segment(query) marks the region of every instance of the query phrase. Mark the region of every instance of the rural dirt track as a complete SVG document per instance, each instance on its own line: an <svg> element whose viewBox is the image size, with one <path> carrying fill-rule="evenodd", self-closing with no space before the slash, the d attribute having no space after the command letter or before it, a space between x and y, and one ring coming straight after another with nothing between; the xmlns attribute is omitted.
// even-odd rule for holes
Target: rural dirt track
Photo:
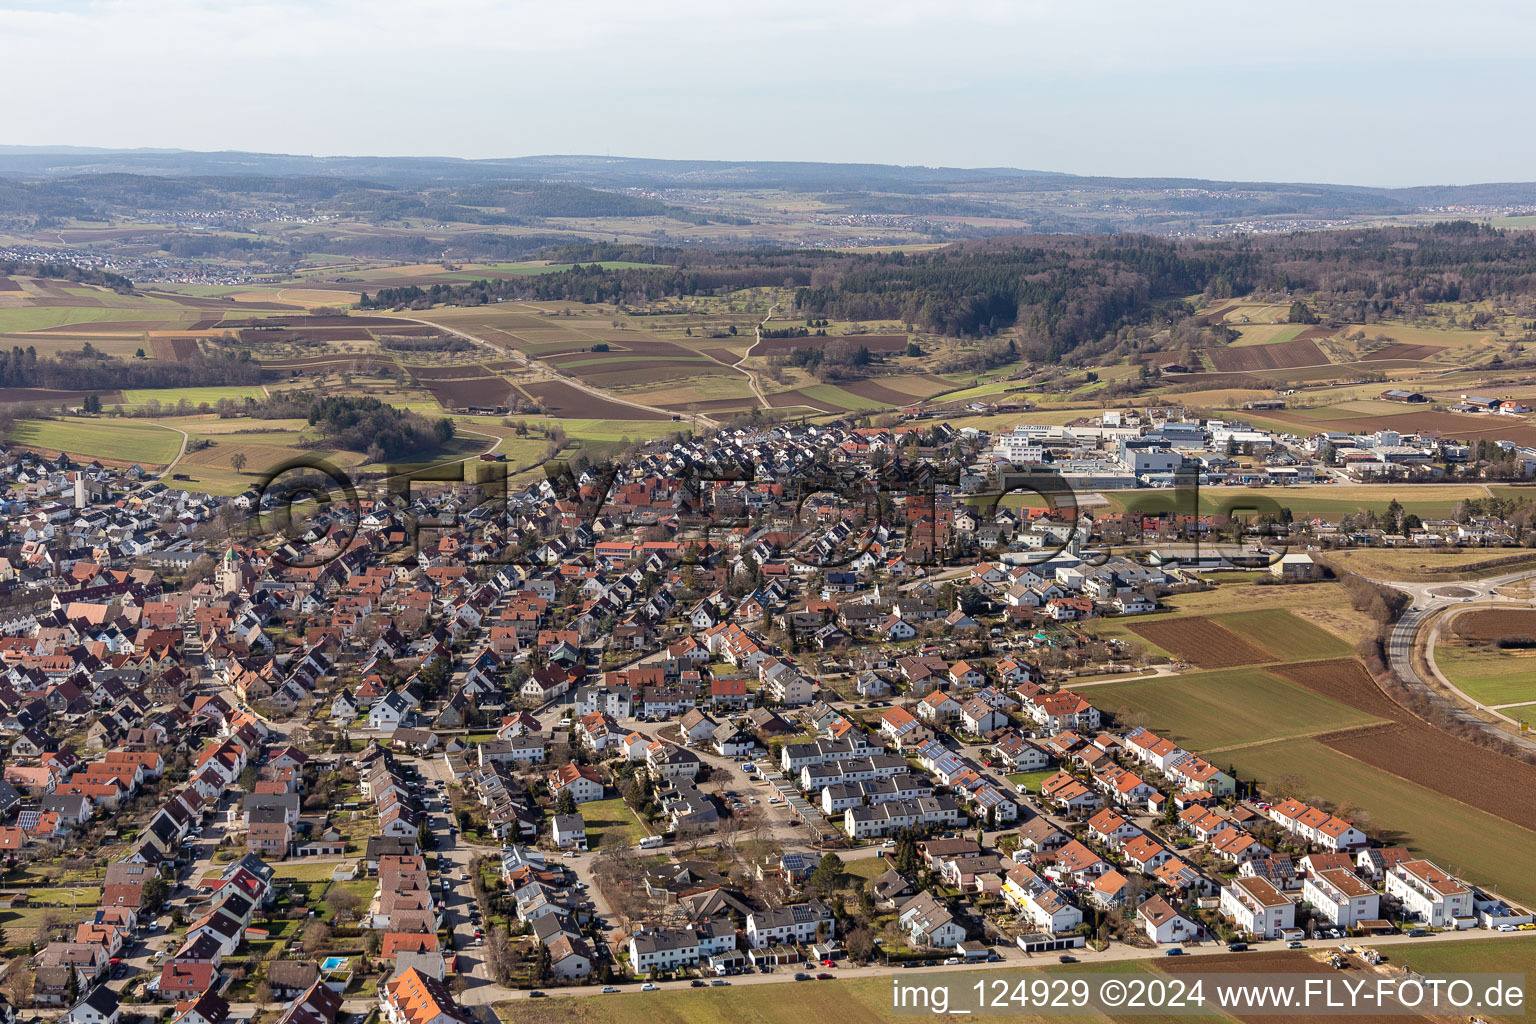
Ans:
<svg viewBox="0 0 1536 1024"><path fill-rule="evenodd" d="M177 432L181 437L180 449L175 457L161 472L161 477L168 476L185 455L190 438L186 431L160 422L158 425Z"/></svg>
<svg viewBox="0 0 1536 1024"><path fill-rule="evenodd" d="M1386 696L1354 658L1278 666L1268 669L1273 674L1364 712L1388 720L1388 724L1322 735L1319 742L1359 761L1523 827L1536 831L1536 767L1448 734L1422 721Z"/></svg>
<svg viewBox="0 0 1536 1024"><path fill-rule="evenodd" d="M762 328L772 317L777 307L775 303L770 308L766 316L755 328L755 337L753 343L733 366L747 377L750 387L758 401L761 408L771 408L771 404L762 390L757 375L744 365L762 341Z"/></svg>
<svg viewBox="0 0 1536 1024"><path fill-rule="evenodd" d="M585 384L577 379L560 373L546 364L537 371L595 397L618 405L649 412L661 418L670 419L674 415L673 411L623 398ZM436 327L503 355L509 355L526 368L532 369L531 361L525 353L514 349L506 349L460 329L409 317L390 317L396 319ZM719 422L710 417L701 414L696 419L710 427L720 427Z"/></svg>

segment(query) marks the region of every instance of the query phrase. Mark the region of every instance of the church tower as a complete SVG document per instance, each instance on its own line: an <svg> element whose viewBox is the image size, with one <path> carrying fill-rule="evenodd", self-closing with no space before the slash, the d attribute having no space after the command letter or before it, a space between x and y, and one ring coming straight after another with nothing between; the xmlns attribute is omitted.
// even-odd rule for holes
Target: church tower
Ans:
<svg viewBox="0 0 1536 1024"><path fill-rule="evenodd" d="M242 590L243 576L241 559L231 546L226 552L220 564L216 579L221 594L238 593Z"/></svg>

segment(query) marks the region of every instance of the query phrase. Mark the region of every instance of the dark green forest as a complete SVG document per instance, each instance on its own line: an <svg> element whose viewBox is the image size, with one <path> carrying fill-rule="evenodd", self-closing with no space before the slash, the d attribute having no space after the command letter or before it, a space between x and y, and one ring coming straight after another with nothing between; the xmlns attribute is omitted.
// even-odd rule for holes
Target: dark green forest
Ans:
<svg viewBox="0 0 1536 1024"><path fill-rule="evenodd" d="M318 429L329 445L366 454L371 461L415 458L432 453L455 437L455 424L447 417L432 419L411 411L398 409L372 397L338 396L319 398L295 394L276 396L247 408L254 417L265 419L303 418Z"/></svg>
<svg viewBox="0 0 1536 1024"><path fill-rule="evenodd" d="M565 247L543 255L579 263L568 271L524 278L386 289L362 297L363 308L421 308L440 303L472 305L511 299L638 304L675 296L720 295L745 287L794 287L799 315L844 320L897 319L929 332L981 339L1007 328L1020 328L1025 356L1052 359L1139 323L1178 323L1194 314L1184 297L1231 298L1258 290L1307 293L1319 314L1359 322L1422 311L1425 303L1536 295L1536 235L1463 222L1422 227L1365 229L1177 242L1143 236L1016 236L959 243L933 252L868 254L816 250L712 251L612 245ZM665 268L604 268L582 260L621 260L666 264Z"/></svg>
<svg viewBox="0 0 1536 1024"><path fill-rule="evenodd" d="M82 351L62 354L58 357L39 357L34 347L0 350L0 387L91 391L129 389L172 388L258 384L263 378L262 366L246 351L216 354L199 353L190 358L174 362L155 360L126 360L96 352L87 345Z"/></svg>

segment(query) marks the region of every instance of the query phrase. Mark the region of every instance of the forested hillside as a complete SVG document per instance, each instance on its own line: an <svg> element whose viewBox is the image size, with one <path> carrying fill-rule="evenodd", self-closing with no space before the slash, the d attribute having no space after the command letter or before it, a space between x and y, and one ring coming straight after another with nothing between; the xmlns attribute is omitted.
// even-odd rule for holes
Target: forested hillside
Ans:
<svg viewBox="0 0 1536 1024"><path fill-rule="evenodd" d="M829 251L711 251L599 245L546 252L556 260L625 260L663 263L666 267L606 269L592 262L541 276L387 289L362 297L363 308L424 307L439 303L472 305L508 299L639 304L670 296L719 295L747 287L794 287L797 314L843 320L897 319L927 331L958 337L985 337L1008 328L1019 328L1027 355L1052 359L1142 322L1179 323L1194 313L1183 297L1229 298L1258 290L1307 292L1323 314L1363 322L1418 310L1424 303L1536 295L1536 235L1463 222L1420 227L1345 230L1212 241L1175 242L1143 236L1012 236L963 243L924 253L855 254Z"/></svg>

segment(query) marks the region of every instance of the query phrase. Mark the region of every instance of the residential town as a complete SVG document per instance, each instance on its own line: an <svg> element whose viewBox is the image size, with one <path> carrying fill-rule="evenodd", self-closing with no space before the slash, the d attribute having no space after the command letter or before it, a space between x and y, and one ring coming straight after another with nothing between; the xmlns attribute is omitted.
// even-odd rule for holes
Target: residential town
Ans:
<svg viewBox="0 0 1536 1024"><path fill-rule="evenodd" d="M1536 449L1399 434L1280 436L1243 423L1191 421L1172 409L1103 413L1093 422L996 434L913 418L891 428L784 424L646 444L621 466L584 466L510 491L501 507L463 484L326 505L287 539L241 528L280 499L256 489L229 499L180 490L146 472L16 452L0 457L5 552L0 561L0 728L7 750L0 796L3 896L25 925L7 924L9 1013L45 1012L71 1024L109 1024L143 1012L195 1024L261 1016L290 1024L332 1024L376 1010L392 1024L484 1021L493 1003L567 987L724 985L745 974L805 980L876 964L945 968L1203 944L1224 949L1475 929L1506 933L1535 928L1530 911L1339 810L1230 771L1217 752L1193 750L1094 701L1093 679L1184 670L1101 626L1156 614L1173 595L1218 592L1222 573L1300 588L1327 578L1326 552L1357 547L1517 545L1524 527L1483 509L1450 516L1239 517L1189 509L1122 510L1102 494L1255 485L1282 510L1290 483L1434 480L1536 470ZM1041 506L1004 499L1049 477L1077 500ZM1463 404L1493 417L1524 407L1468 395Z"/></svg>

